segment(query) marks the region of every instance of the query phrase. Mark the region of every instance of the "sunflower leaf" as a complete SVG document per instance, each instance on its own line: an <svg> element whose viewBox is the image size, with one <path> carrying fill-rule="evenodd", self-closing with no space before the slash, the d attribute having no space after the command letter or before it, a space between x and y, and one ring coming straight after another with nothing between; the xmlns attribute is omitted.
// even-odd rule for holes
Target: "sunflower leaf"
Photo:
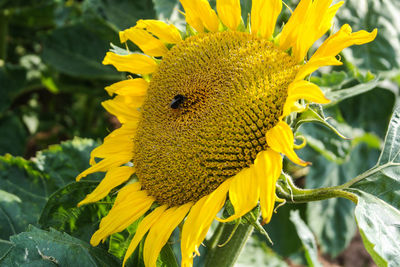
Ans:
<svg viewBox="0 0 400 267"><path fill-rule="evenodd" d="M376 78L372 80L365 83L361 83L350 87L339 90L331 91L327 91L326 93L326 97L331 100L331 104L330 102L329 105L333 105L345 99L350 98L354 96L362 94L375 88L378 84L380 79Z"/></svg>
<svg viewBox="0 0 400 267"><path fill-rule="evenodd" d="M116 1L110 0L85 0L82 4L83 12L85 16L91 16L103 19L113 28L117 31L125 29L134 26L139 19L153 19L155 16L154 6L152 0L135 1L125 0Z"/></svg>
<svg viewBox="0 0 400 267"><path fill-rule="evenodd" d="M350 24L356 30L364 29L370 31L377 27L379 33L373 42L359 46L354 46L343 51L347 61L353 62L357 62L357 65L364 70L370 70L375 72L381 70L385 71L390 70L399 69L400 65L400 26L400 19L398 15L400 11L400 2L388 0L354 0L350 1L346 1L342 9L345 12L338 12L337 19L340 22L336 25Z"/></svg>
<svg viewBox="0 0 400 267"><path fill-rule="evenodd" d="M236 261L234 266L238 267L259 266L280 267L284 267L288 266L286 262L270 248L256 236L254 235L249 238L246 244L239 256L237 261Z"/></svg>
<svg viewBox="0 0 400 267"><path fill-rule="evenodd" d="M105 216L111 207L112 202L108 197L100 203L85 205L81 207L77 207L78 203L85 198L86 195L93 191L97 184L96 182L90 181L83 181L71 183L52 194L44 207L39 220L40 225L45 229L54 228L57 230L65 232L88 242L93 234L98 228L98 224L93 222L99 222L101 217Z"/></svg>
<svg viewBox="0 0 400 267"><path fill-rule="evenodd" d="M311 229L315 234L322 251L331 255L334 257L347 247L355 233L356 227L353 215L354 205L350 200L339 198L334 198L316 202L311 202L307 204L307 222ZM372 166L378 157L378 149L369 147L366 143L361 143L350 149L349 154L340 162L330 161L309 148L303 150L302 156L313 164L308 173L306 179L306 188L319 188L339 185L349 181L358 174L364 171Z"/></svg>
<svg viewBox="0 0 400 267"><path fill-rule="evenodd" d="M11 237L11 241L14 245L5 256L0 259L0 265L5 266L56 266L121 266L116 258L102 250L94 247L78 239L52 229L48 232L31 226L27 231Z"/></svg>
<svg viewBox="0 0 400 267"><path fill-rule="evenodd" d="M313 234L306 224L301 218L298 210L294 211L290 211L290 219L296 227L297 234L298 234L303 245L305 251L305 255L308 265L309 266L313 267L317 267L322 266L320 262L318 260L318 251L315 239Z"/></svg>
<svg viewBox="0 0 400 267"><path fill-rule="evenodd" d="M33 160L38 169L49 176L54 184L53 192L63 187L72 182L74 182L77 175L84 170L89 167L89 160L91 151L99 144L91 139L75 137L74 139L55 145L50 146L48 149L40 151ZM88 176L94 180L95 180L103 175L99 174Z"/></svg>
<svg viewBox="0 0 400 267"><path fill-rule="evenodd" d="M300 209L300 212L304 212L305 208L305 204L285 204L285 205L277 209L277 213L273 215L271 221L267 224L263 226L274 243L270 248L283 257L287 257L299 252L302 248L302 244L300 239L298 235L294 224L288 219L292 210ZM257 233L258 238L261 240L265 240L265 244L270 245L268 241L261 234ZM290 242L280 242L283 240L290 240Z"/></svg>
<svg viewBox="0 0 400 267"><path fill-rule="evenodd" d="M400 212L387 203L372 195L358 190L353 190L359 197L355 212L356 219L365 247L372 257L378 266L400 266L400 261L399 255L400 249Z"/></svg>
<svg viewBox="0 0 400 267"><path fill-rule="evenodd" d="M24 231L29 224L36 224L41 210L45 204L48 196L46 178L43 174L35 170L32 163L21 158L7 155L0 157L0 239L8 240L11 235Z"/></svg>
<svg viewBox="0 0 400 267"><path fill-rule="evenodd" d="M358 180L350 187L358 189L376 196L400 210L400 137L399 133L400 129L400 105L398 105L393 114L390 122L389 127L381 154L377 163L373 168L360 175L356 179Z"/></svg>
<svg viewBox="0 0 400 267"><path fill-rule="evenodd" d="M102 60L108 49L110 41L116 41L117 32L102 20L96 18L91 20L85 20L75 24L62 27L56 29L43 36L43 50L42 57L45 62L53 67L60 72L71 76L83 78L95 78L117 80L122 78L121 74L117 73L115 69L105 66L101 64Z"/></svg>

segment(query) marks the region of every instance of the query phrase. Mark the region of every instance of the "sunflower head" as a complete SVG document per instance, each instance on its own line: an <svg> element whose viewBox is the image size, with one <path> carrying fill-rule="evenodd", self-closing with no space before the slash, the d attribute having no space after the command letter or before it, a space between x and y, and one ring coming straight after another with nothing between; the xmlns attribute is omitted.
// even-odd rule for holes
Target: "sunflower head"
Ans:
<svg viewBox="0 0 400 267"><path fill-rule="evenodd" d="M152 193L158 203L174 206L197 201L202 197L211 193L224 181L235 175L243 169L252 166L259 152L269 149L265 137L267 131L277 124L282 113L289 84L294 78L299 67L290 55L280 50L271 42L243 32L218 32L192 36L172 48L159 65L153 75L147 91L147 97L141 108L142 114L134 139L133 161L140 181L144 189Z"/></svg>
<svg viewBox="0 0 400 267"><path fill-rule="evenodd" d="M370 33L363 31L353 33L349 25L344 25L339 31L327 38L310 58L305 58L311 46L331 28L333 17L343 2L331 6L331 0L302 0L279 34L275 34L276 20L282 9L281 0L253 0L249 25L244 25L241 16L240 0L217 0L216 11L211 8L207 0L181 0L189 30L184 34L173 26L157 20L139 20L135 26L120 33L121 42L133 41L144 54L126 52L123 56L109 51L102 63L114 65L119 71L129 72L141 76L116 83L106 88L110 95L116 95L113 99L103 102L103 106L120 120L122 126L104 139L104 143L91 153L91 167L78 176L77 180L93 172L102 171L107 173L97 188L82 201L80 205L96 201L106 196L113 188L124 185L119 191L113 207L100 224L99 230L93 235L91 242L94 246L112 234L121 231L140 218L144 217L126 253L126 261L148 231L144 248L144 258L146 266L155 266L159 252L176 226L186 218L182 232L182 265L190 265L211 224L226 201L227 195L234 208L234 214L221 222L236 220L259 205L263 222L270 222L275 200L275 184L282 171L282 155L286 156L295 163L304 166L308 163L298 158L294 150L293 132L284 119L293 112L300 112L305 109L298 100L322 104L329 103L317 85L303 79L321 66L343 64L335 57L341 50L350 45L368 43L376 37L376 30ZM134 173L138 180L130 180Z"/></svg>

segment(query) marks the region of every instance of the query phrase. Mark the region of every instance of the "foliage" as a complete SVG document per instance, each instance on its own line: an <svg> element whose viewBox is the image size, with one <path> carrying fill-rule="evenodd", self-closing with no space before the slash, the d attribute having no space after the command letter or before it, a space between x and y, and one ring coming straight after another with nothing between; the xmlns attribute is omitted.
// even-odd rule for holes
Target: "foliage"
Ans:
<svg viewBox="0 0 400 267"><path fill-rule="evenodd" d="M24 265L28 266L120 266L122 258L137 228L138 221L124 231L113 235L104 243L95 248L88 243L100 220L108 212L115 196L114 192L100 202L77 208L77 203L96 186L102 174L91 175L81 182L75 182L75 176L88 167L90 151L113 129L118 126L118 122L103 110L99 103L107 98L104 87L125 78L113 68L100 64L111 43L118 44L118 31L134 25L138 19L156 18L171 22L184 30L183 15L178 12L180 5L177 0L114 1L106 0L61 1L57 0L21 1L0 0L0 141L0 266ZM268 242L262 228L254 233L237 260L236 266L288 266L287 261L310 266L319 266L321 253L335 258L348 246L355 233L359 231L366 249L378 266L399 266L400 242L400 113L399 98L400 76L400 26L400 3L388 0L348 0L340 10L335 25L351 24L354 30L378 28L378 37L373 43L344 50L341 56L344 65L314 73L310 80L321 87L332 103L322 108L317 105L310 105L307 111L289 120L297 135L305 138L307 147L298 152L301 157L313 163L311 167L299 168L286 161L285 170L295 181L298 188L281 179L282 192L290 191L287 204L279 208L269 224L263 226L274 244ZM337 190L355 196L357 204L345 198L332 198L306 203L299 203L303 193L298 187L310 189L333 187ZM179 243L171 242L164 247L158 260L158 266L177 266L179 262ZM143 241L129 260L127 266L143 266ZM241 0L242 16L246 18L251 9L251 0ZM278 30L291 13L285 6L276 26ZM208 265L203 256L195 262L199 266ZM207 256L212 248L202 247L201 253ZM286 1L293 8L298 0ZM132 52L138 48L130 44L129 48ZM172 239L179 239L177 230ZM329 190L317 191L328 194Z"/></svg>

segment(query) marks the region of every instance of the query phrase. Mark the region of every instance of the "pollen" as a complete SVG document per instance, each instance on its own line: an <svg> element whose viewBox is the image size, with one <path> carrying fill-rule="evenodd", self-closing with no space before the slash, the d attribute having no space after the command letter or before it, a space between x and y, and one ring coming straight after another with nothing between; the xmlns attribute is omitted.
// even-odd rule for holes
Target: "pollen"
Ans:
<svg viewBox="0 0 400 267"><path fill-rule="evenodd" d="M141 109L141 117L134 139L133 161L138 178L143 188L161 204L166 204L171 207L195 201L212 192L224 181L252 164L259 152L268 148L265 137L266 132L278 123L287 95L288 86L294 79L299 68L292 56L281 50L268 40L242 32L219 32L194 35L175 45L163 58L151 80L146 98Z"/></svg>

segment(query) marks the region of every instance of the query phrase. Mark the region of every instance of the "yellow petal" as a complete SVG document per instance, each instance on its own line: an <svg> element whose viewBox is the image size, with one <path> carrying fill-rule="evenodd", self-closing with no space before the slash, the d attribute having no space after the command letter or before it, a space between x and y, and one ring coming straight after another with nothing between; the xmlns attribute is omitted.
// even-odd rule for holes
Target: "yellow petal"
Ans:
<svg viewBox="0 0 400 267"><path fill-rule="evenodd" d="M377 34L377 29L375 29L370 33L366 31L362 30L357 32L352 33L351 27L347 24L344 24L340 30L325 40L323 44L319 47L312 57L313 58L322 58L331 56L335 56L341 52L345 48L354 45L359 45L364 44L370 42L374 40Z"/></svg>
<svg viewBox="0 0 400 267"><path fill-rule="evenodd" d="M343 63L338 60L334 57L325 57L323 58L317 58L311 59L305 64L301 66L301 67L296 75L295 80L301 80L305 78L305 77L313 72L319 68L323 66L338 65L342 65Z"/></svg>
<svg viewBox="0 0 400 267"><path fill-rule="evenodd" d="M156 267L156 262L162 248L166 243L171 235L173 231L184 218L189 210L193 204L191 203L187 203L178 207L179 208L174 207L169 209L164 212L154 224L151 228L145 242L144 247L143 254L144 262L146 267Z"/></svg>
<svg viewBox="0 0 400 267"><path fill-rule="evenodd" d="M226 26L230 29L234 31L237 29L241 21L241 11L240 0L217 0L217 7L218 15L224 25Z"/></svg>
<svg viewBox="0 0 400 267"><path fill-rule="evenodd" d="M315 103L322 104L326 104L330 102L330 100L326 98L320 88L316 85L310 82L303 80L294 82L289 86L288 91L288 98L299 100L300 99L304 99Z"/></svg>
<svg viewBox="0 0 400 267"><path fill-rule="evenodd" d="M307 0L301 0L297 8L296 8L288 22L283 29L280 38L280 46L285 50L292 47L292 52L297 61L303 60L308 50L316 40L318 40L323 34L327 32L332 25L332 20L338 9L343 3L343 2L338 3L330 7L332 0L317 0L313 1Z"/></svg>
<svg viewBox="0 0 400 267"><path fill-rule="evenodd" d="M126 158L132 158L133 145L132 136L119 136L117 137L105 140L103 144L94 149L91 153L90 158L90 164L92 165L96 164L95 158L109 158L113 157L115 158L119 157Z"/></svg>
<svg viewBox="0 0 400 267"><path fill-rule="evenodd" d="M289 125L282 121L281 121L266 133L266 138L268 146L275 151L281 153L285 155L293 162L297 164L302 166L306 166L309 162L305 162L298 157L293 148L294 146L294 138L293 133Z"/></svg>
<svg viewBox="0 0 400 267"><path fill-rule="evenodd" d="M145 30L136 27L132 27L119 33L121 42L125 42L127 39L131 41L139 47L145 54L156 57L163 56L168 52L168 50L162 41L156 38L151 34Z"/></svg>
<svg viewBox="0 0 400 267"><path fill-rule="evenodd" d="M261 214L263 219L263 223L269 223L272 216L275 200L275 192L276 182L280 175L282 170L282 159L279 153L276 152L271 149L266 149L268 150L258 153L254 163L255 173L256 178L260 187L260 202Z"/></svg>
<svg viewBox="0 0 400 267"><path fill-rule="evenodd" d="M116 187L127 181L135 171L133 167L123 166L121 167L113 168L107 172L104 178L96 188L93 192L86 196L86 198L79 203L78 207L85 204L95 202L103 198L108 195L111 190Z"/></svg>
<svg viewBox="0 0 400 267"><path fill-rule="evenodd" d="M110 133L109 135L104 138L104 142L108 141L107 140L121 137L125 138L128 137L132 137L132 136L136 131L138 120L134 120L125 123L119 128Z"/></svg>
<svg viewBox="0 0 400 267"><path fill-rule="evenodd" d="M293 110L293 108L297 108L296 104L299 99L304 99L308 101L320 104L326 104L330 102L330 100L326 98L320 88L316 85L307 81L303 80L293 81L289 86L288 91L288 96L286 100L281 118L285 117L290 114Z"/></svg>
<svg viewBox="0 0 400 267"><path fill-rule="evenodd" d="M256 35L261 34L259 35L263 37L269 39L273 35L277 19L281 11L282 7L282 0L267 0L269 1L261 0L252 0L251 19L251 29L252 33Z"/></svg>
<svg viewBox="0 0 400 267"><path fill-rule="evenodd" d="M104 172L109 170L110 169L120 166L129 162L130 158L118 157L110 157L112 158L107 158L102 160L98 163L92 166L81 173L76 177L76 181L78 181L84 177L92 173L97 172Z"/></svg>
<svg viewBox="0 0 400 267"><path fill-rule="evenodd" d="M112 64L118 71L135 73L138 74L148 74L153 73L157 69L157 65L155 61L149 57L145 55L140 54L118 55L112 52L107 52L107 53L102 63L106 65Z"/></svg>
<svg viewBox="0 0 400 267"><path fill-rule="evenodd" d="M139 102L132 102L128 106L126 102L128 99L121 96L117 96L117 97L111 100L107 100L101 103L104 108L110 113L116 116L121 123L124 123L128 121L136 121L140 117L140 113L137 108L141 105L144 99L140 99ZM132 101L132 99L129 99L130 100Z"/></svg>
<svg viewBox="0 0 400 267"><path fill-rule="evenodd" d="M137 78L133 79L130 79L118 82L106 87L105 88L105 89L111 97L114 94L122 95L127 96L145 96L147 92L147 90L149 83L143 79L141 78Z"/></svg>
<svg viewBox="0 0 400 267"><path fill-rule="evenodd" d="M217 16L215 12L211 7L207 0L180 0L181 3L186 13L186 21L198 31L203 32L204 27L212 32L217 32L219 28L219 21Z"/></svg>
<svg viewBox="0 0 400 267"><path fill-rule="evenodd" d="M234 176L229 189L229 198L234 208L235 214L224 220L218 218L217 220L221 222L227 222L232 221L244 215L253 209L258 203L260 192L260 187L256 178L253 164L250 168L246 168L242 170Z"/></svg>
<svg viewBox="0 0 400 267"><path fill-rule="evenodd" d="M114 205L106 217L101 220L99 229L94 233L90 241L93 246L99 245L100 241L104 241L109 235L122 231L148 211L154 201L154 198L147 195L147 192L138 190L138 182L136 183L127 185L120 190Z"/></svg>
<svg viewBox="0 0 400 267"><path fill-rule="evenodd" d="M340 2L330 7L332 0L318 0L313 2L308 11L308 15L305 23L302 24L303 28L301 34L298 35L298 39L295 46L293 48L293 55L298 61L302 61L306 55L309 49L315 41L322 37L332 26L332 20L336 13L339 8L344 2Z"/></svg>
<svg viewBox="0 0 400 267"><path fill-rule="evenodd" d="M182 266L192 266L193 257L194 252L198 254L198 248L203 241L210 227L218 212L220 211L224 204L226 199L226 195L229 189L232 179L228 179L223 183L213 192L197 201L190 211L184 224L182 231L181 244L182 262Z"/></svg>
<svg viewBox="0 0 400 267"><path fill-rule="evenodd" d="M174 44L178 43L183 40L182 39L182 38L179 31L175 26L171 24L167 24L161 21L157 20L139 20L137 23L136 27L139 28L145 29L149 32L156 36L161 40L167 43Z"/></svg>
<svg viewBox="0 0 400 267"><path fill-rule="evenodd" d="M142 240L144 236L156 221L158 221L161 215L163 214L167 207L168 206L164 205L157 208L144 218L140 223L133 238L130 243L124 257L123 263L123 267L124 267L127 260L135 250L140 241Z"/></svg>
<svg viewBox="0 0 400 267"><path fill-rule="evenodd" d="M298 39L299 34L301 34L299 27L304 24L307 13L312 3L312 0L301 0L296 8L283 28L280 35L279 42L280 47L284 50L288 49L294 45Z"/></svg>

